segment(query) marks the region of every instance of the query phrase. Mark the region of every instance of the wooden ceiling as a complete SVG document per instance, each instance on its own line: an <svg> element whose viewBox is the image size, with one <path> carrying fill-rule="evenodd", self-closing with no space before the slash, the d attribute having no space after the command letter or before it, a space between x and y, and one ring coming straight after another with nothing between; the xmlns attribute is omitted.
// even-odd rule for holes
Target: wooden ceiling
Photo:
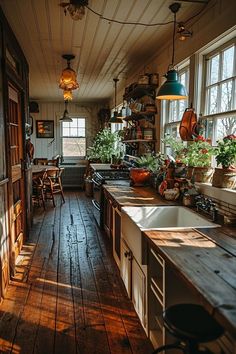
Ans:
<svg viewBox="0 0 236 354"><path fill-rule="evenodd" d="M173 25L155 26L126 25L104 20L87 8L83 20L73 21L69 14L65 16L63 8L59 5L61 0L0 0L0 4L21 46L29 64L30 74L30 98L45 101L62 101L62 90L58 88L59 79L61 72L66 66L66 61L61 58L62 54L74 54L75 58L71 63L71 67L78 72L78 80L81 87L73 93L74 101L79 102L95 102L104 101L112 97L114 92L113 77L120 77L118 88L125 85L125 79L137 71L144 73L144 63L155 54L158 48L171 38ZM168 22L173 20L173 15L168 7L174 0L89 0L89 7L104 17L129 22L135 22L148 24ZM177 21L184 21L202 9L204 0L188 1L176 1L182 4L177 16Z"/></svg>

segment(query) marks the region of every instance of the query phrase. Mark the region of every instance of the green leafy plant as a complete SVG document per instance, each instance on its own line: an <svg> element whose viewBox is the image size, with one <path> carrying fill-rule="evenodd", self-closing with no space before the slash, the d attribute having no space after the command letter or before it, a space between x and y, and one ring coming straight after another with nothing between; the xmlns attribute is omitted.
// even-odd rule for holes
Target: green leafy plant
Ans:
<svg viewBox="0 0 236 354"><path fill-rule="evenodd" d="M236 168L234 165L236 162L236 136L234 135L227 135L229 136L224 137L222 141L217 141L218 145L215 150L216 156L217 166L221 164L223 168Z"/></svg>
<svg viewBox="0 0 236 354"><path fill-rule="evenodd" d="M138 167L142 167L145 168L154 173L157 172L164 163L164 156L160 153L154 154L148 153L144 155L137 158L136 163Z"/></svg>
<svg viewBox="0 0 236 354"><path fill-rule="evenodd" d="M102 162L103 163L110 163L113 156L117 157L118 159L121 155L123 151L123 145L121 142L121 138L119 132L111 132L110 128L106 128L102 130L95 136L95 137L93 145L87 149L87 155L89 160L98 160Z"/></svg>
<svg viewBox="0 0 236 354"><path fill-rule="evenodd" d="M171 137L173 136L166 135L164 139L162 139L162 141L166 146L171 148L171 156L172 154L176 161L177 162L183 162L183 160L186 156L186 147L183 142L183 141L177 138Z"/></svg>
<svg viewBox="0 0 236 354"><path fill-rule="evenodd" d="M210 167L211 165L211 157L214 153L214 149L208 141L201 136L198 136L193 142L189 142L189 143L186 149L186 156L183 161L184 162L189 166L192 167Z"/></svg>

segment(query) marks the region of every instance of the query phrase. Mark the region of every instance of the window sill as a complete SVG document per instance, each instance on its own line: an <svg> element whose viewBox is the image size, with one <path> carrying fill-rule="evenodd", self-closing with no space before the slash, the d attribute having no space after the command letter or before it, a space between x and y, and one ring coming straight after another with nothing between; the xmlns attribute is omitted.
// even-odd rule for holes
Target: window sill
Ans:
<svg viewBox="0 0 236 354"><path fill-rule="evenodd" d="M221 188L217 188L208 183L195 183L197 187L199 187L201 193L202 193L210 197L214 198L232 205L236 206L236 190Z"/></svg>

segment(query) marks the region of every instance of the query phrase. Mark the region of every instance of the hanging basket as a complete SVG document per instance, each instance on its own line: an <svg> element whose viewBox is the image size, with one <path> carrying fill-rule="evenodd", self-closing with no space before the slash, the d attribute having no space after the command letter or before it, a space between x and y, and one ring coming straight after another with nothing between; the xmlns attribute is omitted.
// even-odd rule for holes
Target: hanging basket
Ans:
<svg viewBox="0 0 236 354"><path fill-rule="evenodd" d="M219 168L215 168L215 171L213 175L212 186L220 188L225 188L232 189L236 187L236 169L232 170L233 169Z"/></svg>
<svg viewBox="0 0 236 354"><path fill-rule="evenodd" d="M207 183L211 183L214 170L212 167L194 167L193 174L194 181L197 182Z"/></svg>

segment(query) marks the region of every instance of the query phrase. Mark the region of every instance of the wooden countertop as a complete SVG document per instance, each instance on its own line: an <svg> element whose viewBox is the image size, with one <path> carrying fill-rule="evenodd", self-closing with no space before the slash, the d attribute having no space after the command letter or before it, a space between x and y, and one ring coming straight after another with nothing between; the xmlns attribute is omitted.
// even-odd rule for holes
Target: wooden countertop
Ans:
<svg viewBox="0 0 236 354"><path fill-rule="evenodd" d="M157 247L165 259L175 270L191 287L200 297L203 304L230 333L236 338L236 228L234 227L225 225L220 228L212 229L204 229L176 232L160 232L156 231L142 232L152 246ZM123 206L162 205L172 205L176 203L163 200L151 187L130 187L127 181L123 181L123 184L117 185L107 184L103 186L104 190L119 208Z"/></svg>
<svg viewBox="0 0 236 354"><path fill-rule="evenodd" d="M129 181L121 181L115 182L109 181L108 183L103 185L104 191L109 193L110 198L112 199L119 209L123 206L131 206L160 205L176 205L176 203L167 201L160 197L155 190L150 187L130 187Z"/></svg>
<svg viewBox="0 0 236 354"><path fill-rule="evenodd" d="M230 243L226 243L230 241L225 237L223 232L219 232L218 229L212 229L209 233L205 228L206 235L198 232L198 230L175 232L170 232L146 231L143 233L148 239L151 244L158 248L163 257L187 282L200 296L203 303L208 309L223 326L229 330L236 340L236 256L235 252L236 242L236 238L231 238ZM223 242L218 243L217 238L218 231ZM210 239L215 231L216 238ZM224 242L224 248L220 245Z"/></svg>

